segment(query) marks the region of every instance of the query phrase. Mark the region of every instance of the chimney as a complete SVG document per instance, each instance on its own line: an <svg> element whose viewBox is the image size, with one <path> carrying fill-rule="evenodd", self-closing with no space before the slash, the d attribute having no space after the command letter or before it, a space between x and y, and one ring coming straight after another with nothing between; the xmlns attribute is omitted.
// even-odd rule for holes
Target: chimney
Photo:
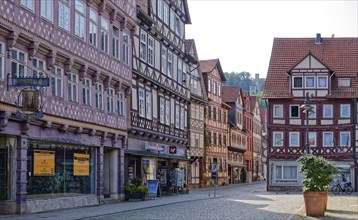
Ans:
<svg viewBox="0 0 358 220"><path fill-rule="evenodd" d="M317 33L316 36L315 43L316 45L320 45L322 42L321 34L319 33Z"/></svg>

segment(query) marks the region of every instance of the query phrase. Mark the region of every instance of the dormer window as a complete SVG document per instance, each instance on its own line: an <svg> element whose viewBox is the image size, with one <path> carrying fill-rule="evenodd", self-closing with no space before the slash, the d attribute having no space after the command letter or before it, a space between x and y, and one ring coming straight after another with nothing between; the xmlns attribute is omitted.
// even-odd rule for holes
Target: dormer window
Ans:
<svg viewBox="0 0 358 220"><path fill-rule="evenodd" d="M305 88L315 88L315 77L313 76L306 76L305 79Z"/></svg>
<svg viewBox="0 0 358 220"><path fill-rule="evenodd" d="M301 76L296 76L294 77L293 78L293 88L302 88L303 86L303 77Z"/></svg>
<svg viewBox="0 0 358 220"><path fill-rule="evenodd" d="M338 79L338 87L341 88L349 88L350 86L350 79L348 78L342 78Z"/></svg>

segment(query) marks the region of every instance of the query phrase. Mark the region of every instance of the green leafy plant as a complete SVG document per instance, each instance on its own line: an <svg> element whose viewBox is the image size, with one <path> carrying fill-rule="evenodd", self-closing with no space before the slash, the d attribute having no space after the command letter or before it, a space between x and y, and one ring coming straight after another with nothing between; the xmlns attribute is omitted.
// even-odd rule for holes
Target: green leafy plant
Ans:
<svg viewBox="0 0 358 220"><path fill-rule="evenodd" d="M147 186L143 185L138 185L140 186L129 184L125 184L125 187L124 188L126 192L131 193L143 193L147 196L149 196L149 190Z"/></svg>
<svg viewBox="0 0 358 220"><path fill-rule="evenodd" d="M303 189L304 192L309 191L324 191L328 190L328 187L333 178L333 175L339 172L338 168L330 161L320 156L315 156L311 154L305 154L300 157L297 161L301 164L301 170L300 172L304 174Z"/></svg>

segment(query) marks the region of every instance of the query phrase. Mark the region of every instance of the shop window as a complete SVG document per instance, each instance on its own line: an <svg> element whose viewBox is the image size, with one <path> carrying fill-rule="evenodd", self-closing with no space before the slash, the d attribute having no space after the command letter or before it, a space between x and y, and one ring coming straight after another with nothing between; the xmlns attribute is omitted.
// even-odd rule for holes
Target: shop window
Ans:
<svg viewBox="0 0 358 220"><path fill-rule="evenodd" d="M142 164L144 175L146 180L155 180L156 178L156 168L155 163L156 165L156 160L154 159L142 159Z"/></svg>
<svg viewBox="0 0 358 220"><path fill-rule="evenodd" d="M92 194L95 192L95 152L94 148L82 146L76 146L42 142L30 141L28 151L28 155L27 168L28 172L27 191L28 198L49 197L62 197L67 194L69 195Z"/></svg>

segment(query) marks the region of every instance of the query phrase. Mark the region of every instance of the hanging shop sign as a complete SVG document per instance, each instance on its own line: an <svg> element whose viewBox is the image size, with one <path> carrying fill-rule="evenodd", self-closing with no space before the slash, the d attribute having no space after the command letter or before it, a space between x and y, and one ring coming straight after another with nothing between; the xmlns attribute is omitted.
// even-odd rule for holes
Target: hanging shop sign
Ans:
<svg viewBox="0 0 358 220"><path fill-rule="evenodd" d="M177 154L177 147L175 146L169 146L169 154L173 154L171 155Z"/></svg>
<svg viewBox="0 0 358 220"><path fill-rule="evenodd" d="M74 163L73 170L73 175L76 176L89 176L89 159L90 155L88 154L86 154L74 153L74 157L73 155L74 160L73 165Z"/></svg>
<svg viewBox="0 0 358 220"><path fill-rule="evenodd" d="M55 166L55 151L38 150L34 150L34 176L54 176Z"/></svg>
<svg viewBox="0 0 358 220"><path fill-rule="evenodd" d="M45 77L13 77L11 80L12 86L19 87L48 87L49 85L49 78Z"/></svg>

